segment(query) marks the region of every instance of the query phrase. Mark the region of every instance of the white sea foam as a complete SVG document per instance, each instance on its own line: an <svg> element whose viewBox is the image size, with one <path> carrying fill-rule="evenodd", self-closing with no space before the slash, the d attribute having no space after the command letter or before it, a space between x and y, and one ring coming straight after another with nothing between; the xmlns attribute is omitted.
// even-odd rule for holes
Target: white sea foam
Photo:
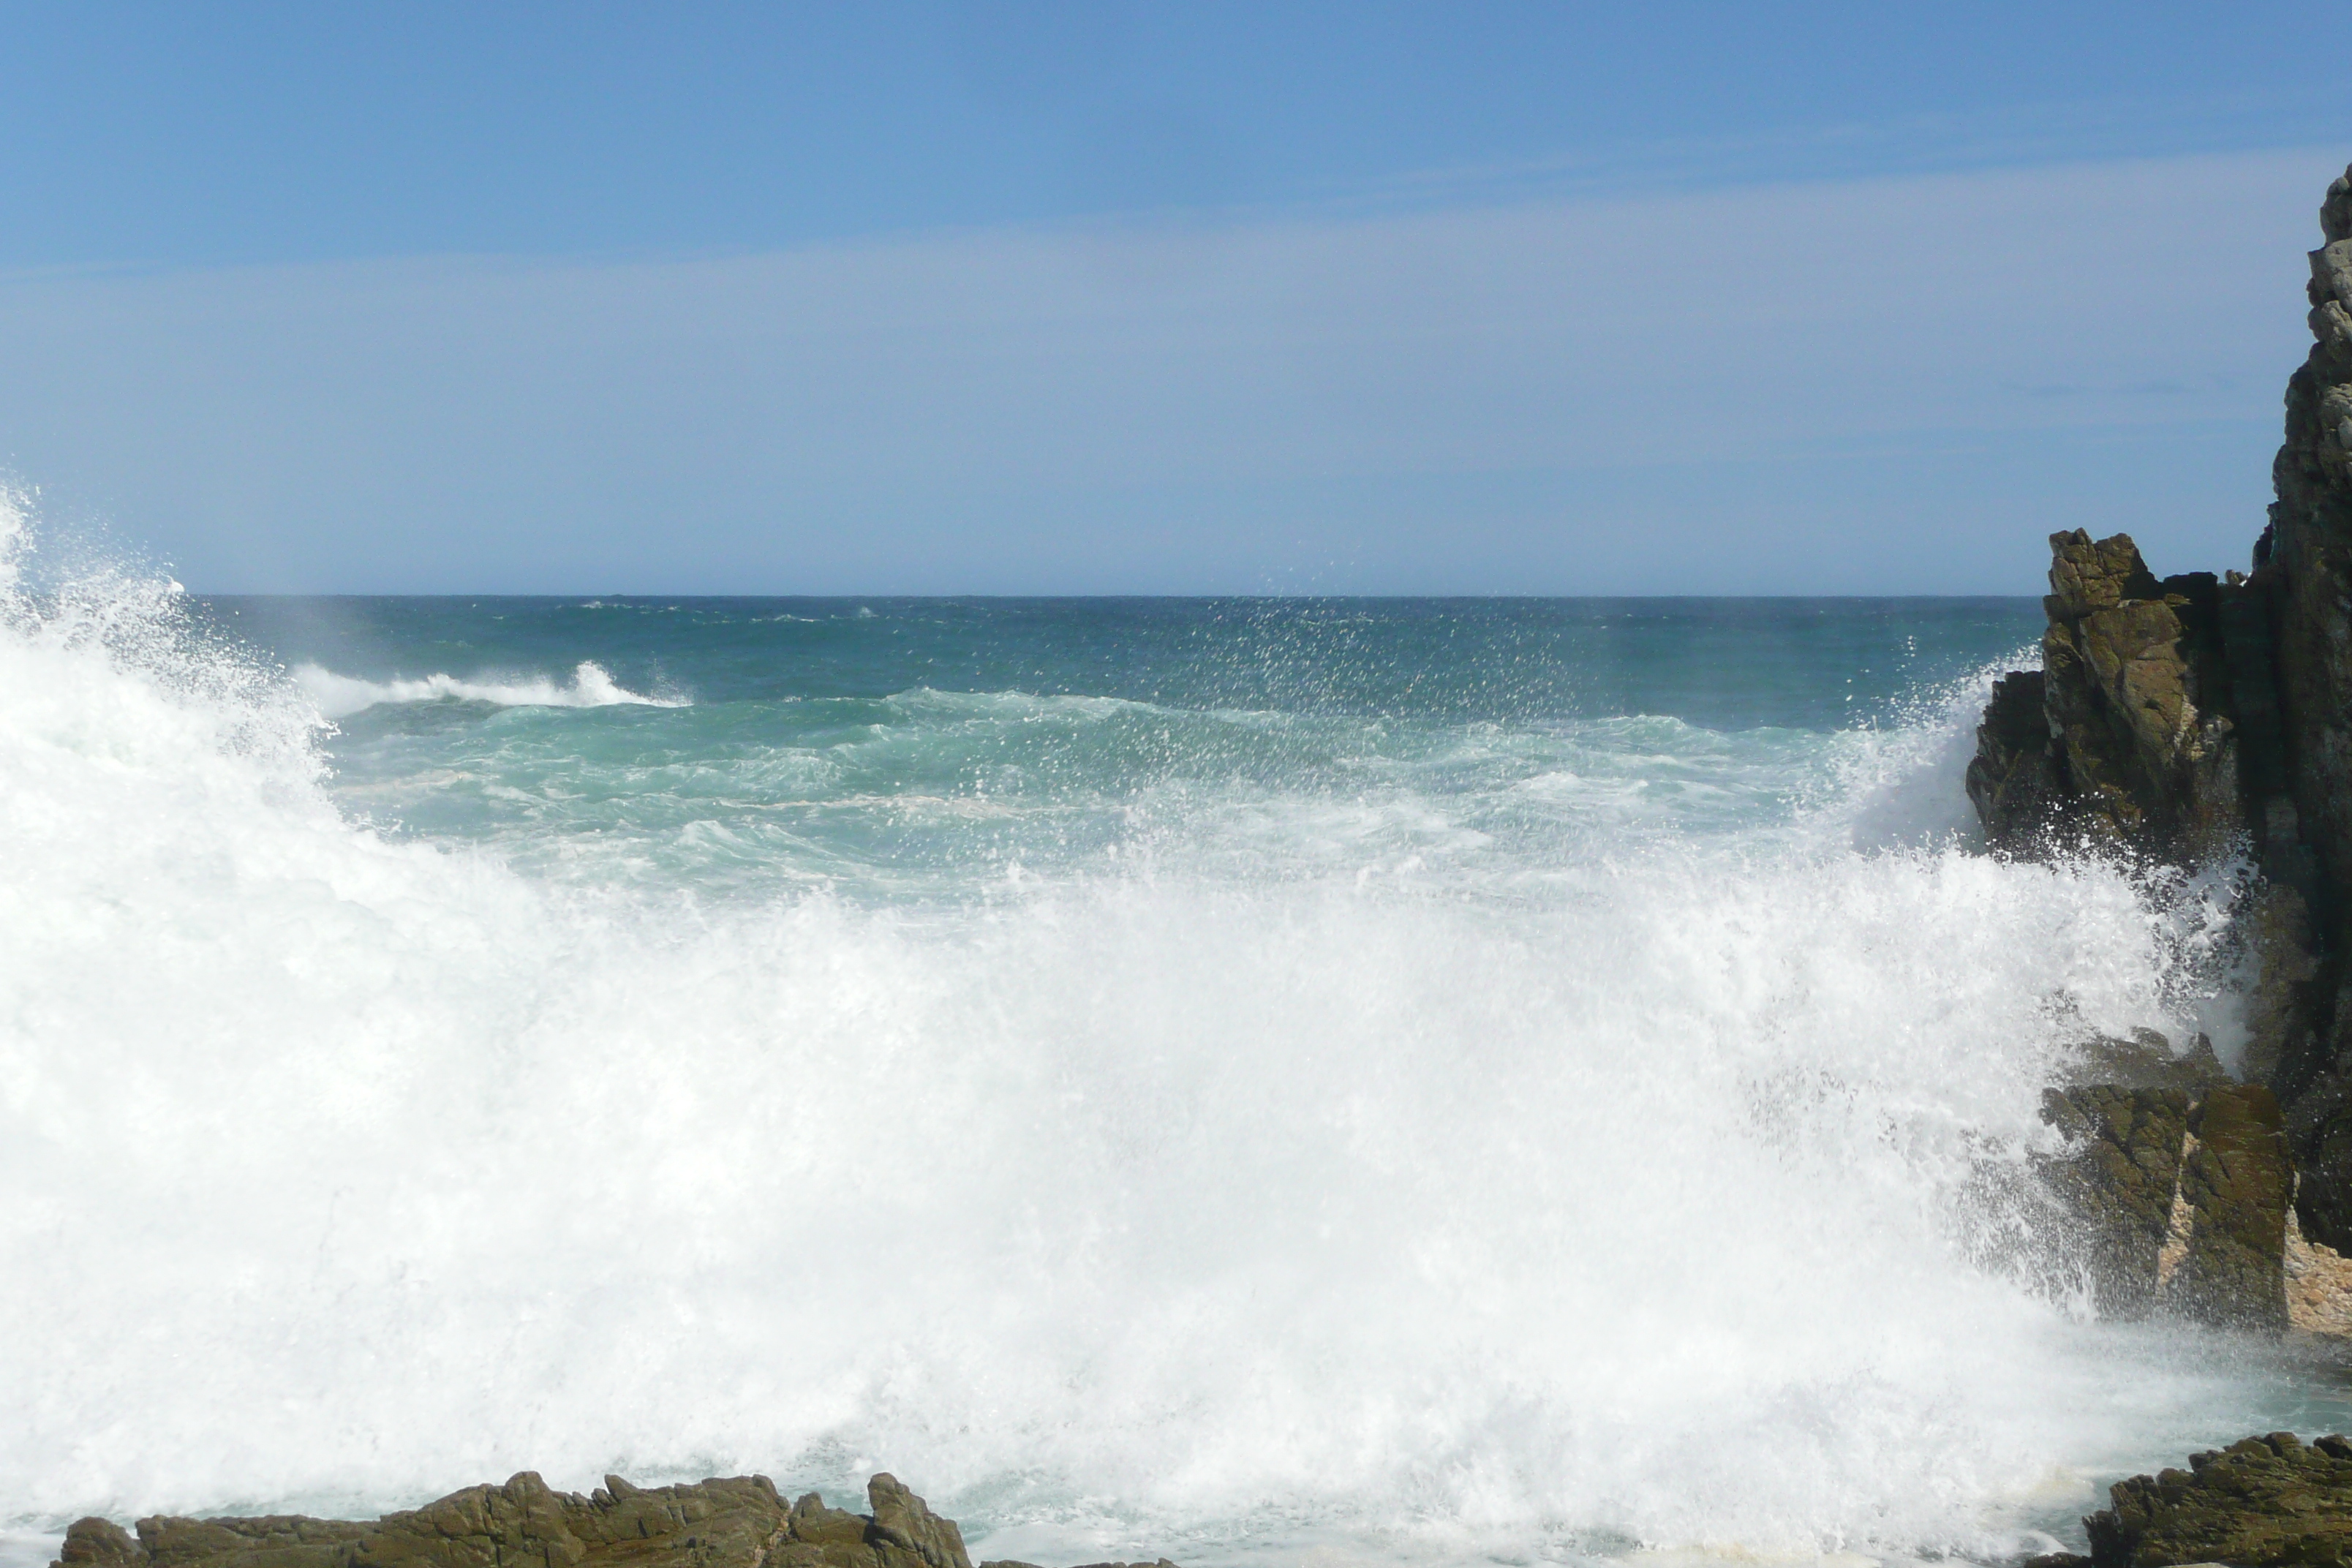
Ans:
<svg viewBox="0 0 2352 1568"><path fill-rule="evenodd" d="M2160 1459L2264 1421L2263 1369L2161 1331L2103 1330L1969 1262L1977 1160L2038 1137L2036 1083L2074 1030L2178 1025L2188 987L2178 921L2108 868L2003 866L1910 829L1857 853L1853 828L1943 738L1891 739L1818 832L1598 852L1496 900L1328 877L1064 876L918 916L803 894L737 909L588 892L347 825L320 793L310 702L182 633L168 596L118 584L38 601L10 593L0 654L0 1510L31 1531L84 1513L298 1505L372 1511L530 1466L562 1486L750 1469L831 1482L887 1466L956 1514L990 1555L1288 1559L1317 1541L1400 1559L1617 1552L1635 1542L1754 1552L2000 1544L2023 1510L2080 1510L2090 1469Z"/></svg>
<svg viewBox="0 0 2352 1568"><path fill-rule="evenodd" d="M348 716L380 704L460 701L505 706L589 708L622 705L674 707L688 705L682 697L643 694L622 688L603 667L591 660L578 663L568 686L544 676L457 678L439 671L422 678L374 681L341 675L312 663L299 664L291 674L320 713L330 719Z"/></svg>

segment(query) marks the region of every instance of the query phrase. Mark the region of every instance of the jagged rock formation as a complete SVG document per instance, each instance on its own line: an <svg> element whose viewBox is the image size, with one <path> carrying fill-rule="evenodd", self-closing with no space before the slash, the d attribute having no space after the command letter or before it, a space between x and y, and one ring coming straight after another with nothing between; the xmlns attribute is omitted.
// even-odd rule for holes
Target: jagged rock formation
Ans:
<svg viewBox="0 0 2352 1568"><path fill-rule="evenodd" d="M2298 815L2284 791L2288 770L2273 673L2268 592L2255 580L2190 573L2156 580L2127 535L2095 541L2081 531L2053 536L2043 670L2011 672L1994 686L1966 784L1996 851L2029 858L2100 846L2172 863L2203 865L2244 848L2257 851L2264 879L2249 893L2238 927L2255 978L2247 1010L2250 1071L2293 1100L2287 1085L2306 1083L2315 1020L2311 987L2323 945L2310 914L2315 862L2298 835ZM2352 1187L2347 1187L2344 1227L2322 1226L2352 1241Z"/></svg>
<svg viewBox="0 0 2352 1568"><path fill-rule="evenodd" d="M694 1485L641 1489L614 1476L591 1496L554 1492L536 1473L523 1472L501 1486L476 1486L417 1509L363 1522L284 1516L205 1520L160 1517L139 1520L136 1538L104 1519L84 1519L68 1529L57 1568L509 1568L518 1563L555 1568L972 1568L959 1530L887 1473L868 1481L869 1515L828 1508L814 1491L788 1505L765 1476L706 1480Z"/></svg>
<svg viewBox="0 0 2352 1568"><path fill-rule="evenodd" d="M2304 1179L2297 1204L2303 1228L2313 1239L2352 1253L2352 973L2341 961L2348 938L2347 889L2352 889L2352 170L2331 185L2320 213L2324 244L2311 255L2310 315L2315 347L2287 384L2284 439L2273 463L2274 503L2255 552L2252 584L2265 591L2274 626L2277 701L2286 742L2287 812L2308 851L2305 875L2323 956L2307 983L2311 1026L2301 1049L2285 1053L2273 1080L2287 1101Z"/></svg>
<svg viewBox="0 0 2352 1568"><path fill-rule="evenodd" d="M2156 1477L2137 1476L2111 1488L2111 1507L2085 1519L2094 1568L2167 1568L2175 1564L2227 1563L2235 1568L2272 1568L2275 1565L2352 1564L2352 1441L2331 1436L2307 1447L2290 1433L2243 1439L2223 1450L2191 1456L2189 1471L2168 1468Z"/></svg>
<svg viewBox="0 0 2352 1568"><path fill-rule="evenodd" d="M2207 1322L2277 1332L2289 1327L2284 1262L2287 1210L2292 1201L2293 1181L2278 1101L2266 1086L2221 1086L2208 1092L2191 1112L2179 1191L2191 1214L2185 1254L2168 1286L2182 1314Z"/></svg>
<svg viewBox="0 0 2352 1568"><path fill-rule="evenodd" d="M2042 671L2013 673L1998 684L1966 782L1993 843L2012 853L2041 853L2079 837L2200 858L2222 849L2241 833L2237 726L2228 715L2231 674L2221 633L2221 587L2209 573L2156 580L2127 535L2097 542L2080 531L2053 536Z"/></svg>
<svg viewBox="0 0 2352 1568"><path fill-rule="evenodd" d="M2284 441L2273 468L2276 499L2247 574L2153 576L2127 535L2095 541L2082 531L2054 535L2042 671L2013 672L1994 686L1966 784L1996 852L2031 858L2102 845L2144 861L2198 866L2248 849L2260 874L2237 910L2234 937L2250 962L2244 1078L2273 1092L2278 1113L2215 1100L2216 1140L2182 1164L2183 1200L2228 1218L2210 1234L2261 1237L2251 1251L2191 1252L2179 1262L2179 1301L2209 1317L2232 1297L2249 1321L2284 1321L2269 1281L2273 1171L2283 1133L2299 1243L2352 1255L2352 170L2327 190L2309 289L2315 348L2288 383ZM2134 1192L2113 1186L2086 1185L2080 1173L2059 1184L2077 1208L2088 1201L2106 1231L2095 1261L2120 1311L2138 1302L2147 1221ZM2086 1122L2077 1138L2114 1141Z"/></svg>

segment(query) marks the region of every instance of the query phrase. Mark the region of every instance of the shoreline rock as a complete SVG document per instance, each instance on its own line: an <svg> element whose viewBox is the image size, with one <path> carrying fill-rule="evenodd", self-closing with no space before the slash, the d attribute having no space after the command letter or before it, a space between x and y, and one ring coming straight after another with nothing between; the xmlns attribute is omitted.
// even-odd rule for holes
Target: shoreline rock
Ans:
<svg viewBox="0 0 2352 1568"><path fill-rule="evenodd" d="M536 1472L520 1472L502 1486L479 1485L369 1522L290 1516L197 1519L157 1515L137 1521L135 1536L107 1519L85 1518L68 1528L55 1568L973 1568L959 1528L887 1472L868 1481L869 1514L829 1508L814 1490L788 1503L766 1476L712 1479L688 1485L641 1489L614 1475L591 1495L554 1492ZM1032 1568L1006 1562L980 1568Z"/></svg>

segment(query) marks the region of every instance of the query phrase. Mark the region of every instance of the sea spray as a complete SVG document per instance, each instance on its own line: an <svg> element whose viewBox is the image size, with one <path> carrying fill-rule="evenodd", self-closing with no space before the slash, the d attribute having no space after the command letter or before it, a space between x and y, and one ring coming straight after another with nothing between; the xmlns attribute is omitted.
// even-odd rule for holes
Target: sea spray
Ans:
<svg viewBox="0 0 2352 1568"><path fill-rule="evenodd" d="M2036 1142L2038 1087L2082 1031L2192 1027L2194 943L2117 868L2000 864L1942 835L1916 773L1948 767L1950 717L1826 742L1844 759L1604 715L1574 732L1582 774L1514 729L1465 721L1358 797L1328 787L1378 737L1300 742L1305 719L940 692L824 741L836 761L906 725L1024 760L950 798L1060 824L1128 800L1132 834L1019 838L1016 855L940 852L911 897L858 879L836 840L832 880L700 885L689 814L640 841L646 876L569 875L543 836L354 825L300 686L192 621L168 587L129 574L12 597L0 655L0 1363L13 1418L0 1434L0 1494L20 1521L289 1504L373 1511L528 1466L561 1486L753 1469L831 1485L881 1466L1024 1556L1286 1557L1318 1541L1400 1557L1615 1552L1641 1543L1761 1552L1985 1546L2088 1501L2088 1477L2267 1424L2283 1379L2254 1352L2160 1330L2107 1328L1969 1259L1979 1163ZM731 724L706 754L740 771L770 765L739 710L496 709L465 745L547 748L553 724ZM1020 745L1046 725L1117 725L1160 770L1084 789ZM1773 756L1822 788L1810 805L1690 806ZM597 727L564 743L651 779L641 731ZM1663 817L1588 781L1646 767L1682 793ZM1533 746L1534 764L1483 774L1462 759ZM1281 734L1278 767L1235 736Z"/></svg>

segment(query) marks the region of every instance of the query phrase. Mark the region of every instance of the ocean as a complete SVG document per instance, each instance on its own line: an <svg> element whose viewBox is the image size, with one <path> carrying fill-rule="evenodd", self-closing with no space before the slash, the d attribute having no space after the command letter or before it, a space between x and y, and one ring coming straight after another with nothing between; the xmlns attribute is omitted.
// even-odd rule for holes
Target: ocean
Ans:
<svg viewBox="0 0 2352 1568"><path fill-rule="evenodd" d="M1225 1564L1987 1559L2068 1541L2108 1480L2254 1431L2352 1426L2333 1359L2179 1327L2093 1322L2081 1290L2017 1264L2021 1163L2047 1143L2039 1090L2090 1035L2148 1027L2236 1047L2222 877L2147 881L2110 864L2006 865L1981 853L1960 781L1989 679L2035 657L2034 600L246 598L197 595L134 563L55 556L16 510L0 526L0 1521L15 1560L40 1562L77 1515L282 1510L370 1515L528 1468L564 1489L757 1471L848 1503L885 1468L961 1521L976 1557Z"/></svg>

